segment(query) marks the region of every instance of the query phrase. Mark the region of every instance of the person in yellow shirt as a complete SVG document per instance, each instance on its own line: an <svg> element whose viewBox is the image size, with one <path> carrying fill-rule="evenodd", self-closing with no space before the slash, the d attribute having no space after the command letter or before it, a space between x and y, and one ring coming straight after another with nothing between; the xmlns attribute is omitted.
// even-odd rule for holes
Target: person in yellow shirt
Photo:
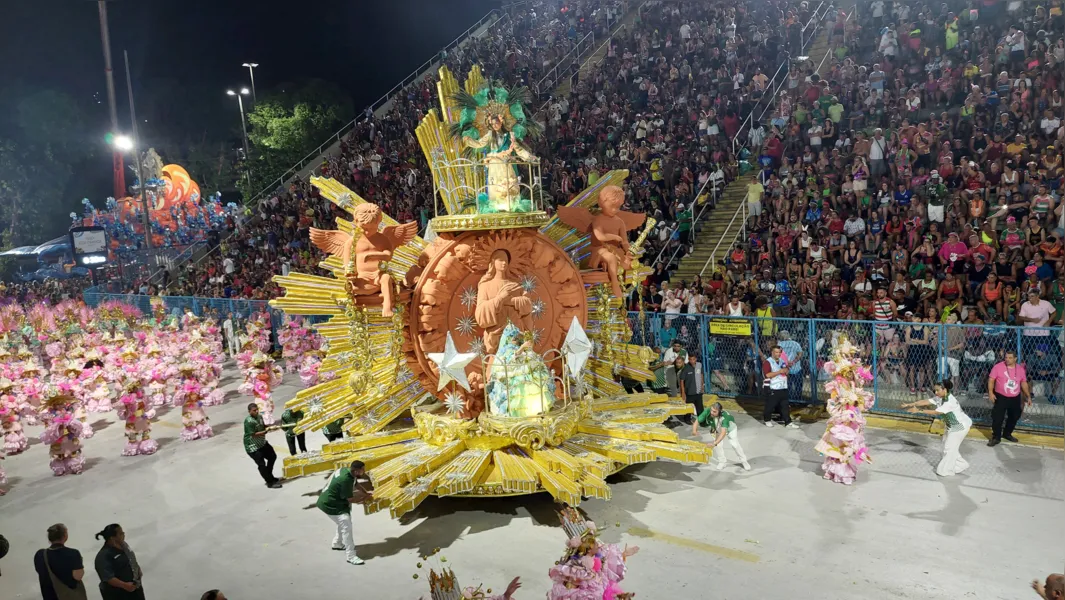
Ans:
<svg viewBox="0 0 1065 600"><path fill-rule="evenodd" d="M1017 134L1012 142L1008 143L1006 147L1007 154L1011 156L1020 154L1027 149L1027 145L1022 134Z"/></svg>
<svg viewBox="0 0 1065 600"><path fill-rule="evenodd" d="M753 222L756 222L761 215L762 211L762 198L764 194L764 187L760 181L757 174L752 176L750 182L747 187L747 196L746 198L748 213Z"/></svg>

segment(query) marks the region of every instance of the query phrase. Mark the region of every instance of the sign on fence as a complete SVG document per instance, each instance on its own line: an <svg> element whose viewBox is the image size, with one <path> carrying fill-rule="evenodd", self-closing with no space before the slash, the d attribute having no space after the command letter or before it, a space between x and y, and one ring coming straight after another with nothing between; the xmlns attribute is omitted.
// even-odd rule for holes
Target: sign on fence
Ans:
<svg viewBox="0 0 1065 600"><path fill-rule="evenodd" d="M718 335L744 337L750 337L752 334L752 325L750 320L739 320L719 318L711 318L709 321L709 333L712 335Z"/></svg>

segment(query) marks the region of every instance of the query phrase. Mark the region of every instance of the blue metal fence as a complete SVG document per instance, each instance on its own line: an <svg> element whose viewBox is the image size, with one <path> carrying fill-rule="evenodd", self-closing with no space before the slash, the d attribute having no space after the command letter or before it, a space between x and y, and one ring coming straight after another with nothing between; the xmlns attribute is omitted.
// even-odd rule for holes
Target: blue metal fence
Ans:
<svg viewBox="0 0 1065 600"><path fill-rule="evenodd" d="M823 367L844 335L854 345L875 376L871 384L876 400L874 412L902 413L901 404L930 396L933 383L950 376L960 403L977 424L990 425L992 404L988 399L987 382L990 369L1009 351L1017 352L1018 362L1025 365L1034 404L1025 410L1020 426L1061 433L1065 422L1065 371L1063 348L1065 334L1061 327L1033 328L988 325L855 321L825 319L765 318L631 312L628 319L633 332L632 343L657 348L660 358L676 340L683 351L699 356L706 393L729 397L758 395L761 385L761 358L778 344L789 359L799 358L788 375L791 403L820 404L827 400L822 383L829 378ZM270 313L274 333L284 324L284 313L259 300L170 296L160 296L169 312L180 314L187 308L200 317L211 313L223 319L230 313L241 320L264 310ZM152 296L106 293L92 287L84 292L84 301L92 307L110 299L128 303L149 314ZM671 374L663 373L659 381L673 381ZM308 317L312 323L325 321L326 317Z"/></svg>
<svg viewBox="0 0 1065 600"><path fill-rule="evenodd" d="M1021 426L1061 433L1065 419L1065 369L1062 349L1064 340L1062 327L1035 328L977 325L801 319L629 313L634 343L654 347L662 354L677 340L684 352L698 354L707 392L725 397L758 396L762 381L760 359L777 344L790 359L799 358L789 373L789 387L792 403L821 404L827 397L821 384L829 378L823 367L844 335L849 339L875 376L871 386L876 399L875 412L902 413L902 403L930 396L933 383L948 377L953 381L957 398L977 424L990 425L992 405L987 396L988 375L993 365L1003 359L1005 351L1014 351L1027 371L1034 405L1024 411Z"/></svg>

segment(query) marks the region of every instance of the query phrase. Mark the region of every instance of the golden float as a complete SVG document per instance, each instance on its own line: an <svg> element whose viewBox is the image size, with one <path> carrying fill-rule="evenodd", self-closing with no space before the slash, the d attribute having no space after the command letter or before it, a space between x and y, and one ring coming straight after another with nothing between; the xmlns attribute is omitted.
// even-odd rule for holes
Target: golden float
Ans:
<svg viewBox="0 0 1065 600"><path fill-rule="evenodd" d="M417 128L417 136L433 173L436 210L426 237L417 236L416 225L397 222L333 179L311 178L323 197L350 213L351 220L337 219L337 231L311 230L312 241L331 255L320 264L331 276L295 273L275 278L286 294L270 303L292 315L328 315L330 320L316 326L330 348L319 370L336 374L336 378L299 392L286 406L305 413L296 431L315 430L342 418L347 438L324 445L323 450L285 459L286 478L330 470L356 459L365 462L376 490L366 512L388 509L395 518L411 510L429 496L504 496L548 492L558 501L577 506L583 498L610 498L605 478L627 466L657 460L708 462L711 451L703 444L682 439L661 424L672 415L692 414L691 406L654 393L627 394L619 379L651 380L652 349L629 344L631 331L617 291L631 291L650 270L639 263L642 243L654 222L620 210L627 171L610 171L551 217L542 204L538 161L521 142L538 127L524 113L525 92L485 81L475 66L461 89L447 68L440 69L440 109L431 111ZM642 225L646 228L630 245L627 232Z"/></svg>

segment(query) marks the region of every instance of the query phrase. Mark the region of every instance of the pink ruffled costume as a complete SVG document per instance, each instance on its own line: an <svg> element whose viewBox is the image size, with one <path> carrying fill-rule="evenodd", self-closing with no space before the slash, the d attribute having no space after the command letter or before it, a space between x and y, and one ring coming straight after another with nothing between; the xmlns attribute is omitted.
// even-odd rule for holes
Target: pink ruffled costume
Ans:
<svg viewBox="0 0 1065 600"><path fill-rule="evenodd" d="M122 452L122 456L150 455L155 453L158 449L158 443L150 437L151 427L151 420L155 415L155 410L150 408L146 404L143 391L139 386L129 390L122 396L118 411L119 418L125 420L125 433L128 441Z"/></svg>
<svg viewBox="0 0 1065 600"><path fill-rule="evenodd" d="M822 466L825 479L848 485L853 484L857 476L857 467L861 462L871 462L864 436L865 419L862 412L872 408L874 401L872 394L863 389L864 383L872 380L872 374L853 356L856 350L846 339L834 352L833 360L825 364L825 370L834 378L824 385L830 396L827 402L829 417L825 433L814 448L825 457Z"/></svg>
<svg viewBox="0 0 1065 600"><path fill-rule="evenodd" d="M182 418L183 428L181 435L182 441L191 441L210 438L215 434L203 409L204 405L199 384L190 381L184 384L175 394L175 400L179 400L182 404Z"/></svg>
<svg viewBox="0 0 1065 600"><path fill-rule="evenodd" d="M58 392L51 393L45 412L49 413L46 419L48 424L39 436L42 442L49 445L49 452L51 457L50 466L55 476L81 473L84 468L84 459L81 452L81 440L84 436L82 423L74 417L74 408L75 400L70 389L60 385Z"/></svg>

